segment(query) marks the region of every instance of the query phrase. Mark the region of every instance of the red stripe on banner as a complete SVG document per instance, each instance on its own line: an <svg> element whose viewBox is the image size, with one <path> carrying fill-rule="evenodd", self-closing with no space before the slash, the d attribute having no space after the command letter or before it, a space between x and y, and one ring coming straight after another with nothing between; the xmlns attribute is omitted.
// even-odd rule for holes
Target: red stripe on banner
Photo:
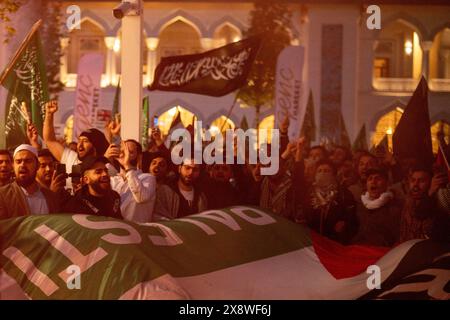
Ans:
<svg viewBox="0 0 450 320"><path fill-rule="evenodd" d="M368 266L374 264L392 248L369 246L355 245L345 246L339 243L326 238L315 232L311 231L311 236L314 249L320 261L329 272L337 279L350 278L358 275L366 271Z"/></svg>

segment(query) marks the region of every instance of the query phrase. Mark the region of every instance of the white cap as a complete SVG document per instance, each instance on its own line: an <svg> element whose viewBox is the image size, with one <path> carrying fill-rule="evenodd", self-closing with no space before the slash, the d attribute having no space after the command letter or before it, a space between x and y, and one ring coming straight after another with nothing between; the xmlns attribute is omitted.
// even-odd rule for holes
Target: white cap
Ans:
<svg viewBox="0 0 450 320"><path fill-rule="evenodd" d="M21 151L26 150L32 153L37 159L38 155L38 152L36 148L28 144L22 144L18 146L14 151L13 157L15 157L17 153Z"/></svg>

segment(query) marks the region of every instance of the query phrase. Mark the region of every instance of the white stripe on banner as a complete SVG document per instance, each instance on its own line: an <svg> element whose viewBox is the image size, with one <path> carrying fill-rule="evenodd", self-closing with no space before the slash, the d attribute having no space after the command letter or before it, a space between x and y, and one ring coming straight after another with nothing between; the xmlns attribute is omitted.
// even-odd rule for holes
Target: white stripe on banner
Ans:
<svg viewBox="0 0 450 320"><path fill-rule="evenodd" d="M77 139L80 133L94 126L99 105L101 90L101 77L104 67L104 55L97 53L89 53L82 56L79 62L78 66L76 98L74 113L73 139Z"/></svg>

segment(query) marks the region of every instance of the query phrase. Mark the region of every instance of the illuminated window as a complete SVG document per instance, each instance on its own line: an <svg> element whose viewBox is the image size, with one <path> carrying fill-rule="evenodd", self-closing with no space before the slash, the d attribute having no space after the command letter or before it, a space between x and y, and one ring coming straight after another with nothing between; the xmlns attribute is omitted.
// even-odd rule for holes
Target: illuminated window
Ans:
<svg viewBox="0 0 450 320"><path fill-rule="evenodd" d="M202 49L199 34L195 28L182 20L177 20L162 30L159 36L159 42L157 50L157 57L158 61L162 57L178 55L191 54L202 52Z"/></svg>
<svg viewBox="0 0 450 320"><path fill-rule="evenodd" d="M444 138L446 143L449 144L450 142L450 125L448 122L444 121L438 121L431 126L431 131L432 143L433 153L437 153L439 144L438 137L438 133L441 132L444 134Z"/></svg>
<svg viewBox="0 0 450 320"><path fill-rule="evenodd" d="M446 28L440 32L436 35L434 39L433 44L430 50L430 78L450 79L450 28Z"/></svg>
<svg viewBox="0 0 450 320"><path fill-rule="evenodd" d="M168 134L172 124L176 127L181 126L186 127L190 125L193 125L196 118L194 114L185 109L180 106L177 106L170 109L162 114L158 117L158 126L164 136ZM175 125L177 121L180 125ZM178 118L180 121L179 123Z"/></svg>
<svg viewBox="0 0 450 320"><path fill-rule="evenodd" d="M373 65L375 78L383 77L400 78L411 78L418 79L421 75L422 53L419 36L411 26L402 20L398 20L382 28L374 49L374 56Z"/></svg>
<svg viewBox="0 0 450 320"><path fill-rule="evenodd" d="M121 55L122 35L121 30L120 30L115 40L113 48L114 53L116 56L115 62L116 64L116 72L117 74L121 74ZM142 39L143 43L142 46L143 50L143 54L142 58L143 68L142 70L143 74L146 74L147 66L147 52L148 50L145 41L146 36L143 33Z"/></svg>
<svg viewBox="0 0 450 320"><path fill-rule="evenodd" d="M216 30L214 34L214 39L215 47L219 47L233 42L239 41L241 38L241 34L238 28L234 27L227 23L217 29Z"/></svg>
<svg viewBox="0 0 450 320"><path fill-rule="evenodd" d="M235 124L231 120L226 118L226 116L220 116L220 117L216 119L212 122L209 130L212 136L214 136L218 134L221 130L221 128L223 133L224 133L229 129L233 129L235 128Z"/></svg>
<svg viewBox="0 0 450 320"><path fill-rule="evenodd" d="M404 110L398 107L383 116L379 119L376 126L375 133L373 136L372 141L373 145L378 145L386 134L388 137L388 141L389 149L392 150L392 136Z"/></svg>
<svg viewBox="0 0 450 320"><path fill-rule="evenodd" d="M376 78L383 77L388 77L389 73L389 59L385 58L376 58L374 62L374 75Z"/></svg>
<svg viewBox="0 0 450 320"><path fill-rule="evenodd" d="M271 129L274 129L274 123L275 123L274 119L274 115L270 115L266 117L259 123L259 145L266 143L271 143Z"/></svg>
<svg viewBox="0 0 450 320"><path fill-rule="evenodd" d="M87 53L98 52L104 55L105 61L104 72L106 72L106 47L104 41L105 34L103 30L95 24L89 20L85 20L81 25L80 29L74 29L70 32L69 36L68 55L68 73L77 73L78 63L80 59L83 55Z"/></svg>

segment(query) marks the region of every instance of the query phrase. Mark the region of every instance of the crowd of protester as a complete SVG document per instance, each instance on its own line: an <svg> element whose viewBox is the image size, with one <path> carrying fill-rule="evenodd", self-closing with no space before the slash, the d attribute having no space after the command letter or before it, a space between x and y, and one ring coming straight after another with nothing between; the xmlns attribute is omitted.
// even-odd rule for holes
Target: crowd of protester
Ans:
<svg viewBox="0 0 450 320"><path fill-rule="evenodd" d="M406 240L431 238L440 241L450 242L450 187L447 168L423 166L417 159L396 159L388 149L376 148L373 153L362 150L352 151L342 146L310 146L304 137L289 142L287 134L289 124L287 118L280 127L281 139L278 173L267 176L261 176L261 164L197 164L188 156L178 167L171 162L171 152L158 128L153 128L147 150L143 150L139 142L132 140L120 141L120 124L112 120L105 133L93 128L80 133L77 144L64 145L56 138L53 125L53 117L58 108L56 101L47 103L43 132L44 149L39 141L36 128L30 123L27 132L30 143L18 146L11 155L7 150L0 150L0 219L32 214L77 213L106 216L142 223L174 219L208 210L219 209L235 205L259 206L296 223L304 224L318 233L344 244L359 244L379 246L393 246Z"/></svg>

